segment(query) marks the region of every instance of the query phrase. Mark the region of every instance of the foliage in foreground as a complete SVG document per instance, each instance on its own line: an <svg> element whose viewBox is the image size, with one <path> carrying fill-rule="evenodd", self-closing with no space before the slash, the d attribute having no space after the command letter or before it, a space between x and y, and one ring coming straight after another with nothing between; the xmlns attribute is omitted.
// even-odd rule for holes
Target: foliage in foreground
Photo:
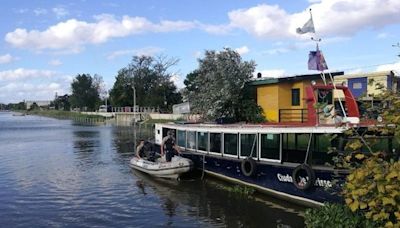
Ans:
<svg viewBox="0 0 400 228"><path fill-rule="evenodd" d="M381 95L377 98L382 102L374 107L367 106L365 116L375 118L379 115L383 121L375 126L370 127L364 131L359 131L359 129L353 129L346 132L349 140L346 144L345 151L339 153L336 162L336 167L349 169L350 173L347 178L342 192L346 203L345 205L326 205L318 209L309 210L306 214L306 226L312 227L400 227L400 163L399 159L400 155L397 147L400 140L400 116L398 111L400 108L400 94L389 91L382 91ZM384 144L387 143L387 149L381 150L375 146ZM380 139L372 140L368 140L368 136L380 136ZM394 136L392 140L384 141L383 139Z"/></svg>
<svg viewBox="0 0 400 228"><path fill-rule="evenodd" d="M353 171L347 178L344 188L344 195L346 203L353 212L362 212L366 218L371 219L385 225L385 227L400 227L400 161L387 161L376 155L365 160L361 166Z"/></svg>
<svg viewBox="0 0 400 228"><path fill-rule="evenodd" d="M343 205L337 204L327 204L317 209L307 209L305 215L305 223L307 227L314 228L331 228L364 227L368 228L376 227L376 224L369 220L367 220L361 215L357 213L353 213L349 208Z"/></svg>

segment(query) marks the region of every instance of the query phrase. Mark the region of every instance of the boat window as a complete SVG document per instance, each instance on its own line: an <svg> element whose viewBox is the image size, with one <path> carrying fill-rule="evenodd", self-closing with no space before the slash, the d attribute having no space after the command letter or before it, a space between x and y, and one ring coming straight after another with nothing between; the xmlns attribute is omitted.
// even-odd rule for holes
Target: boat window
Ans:
<svg viewBox="0 0 400 228"><path fill-rule="evenodd" d="M372 152L389 152L393 151L393 149L399 150L399 146L395 139L391 137L364 137L364 139L368 144L368 145L371 149ZM363 145L361 149L362 152L366 153L370 153L370 151L367 146L363 143ZM345 140L344 141L344 145L345 145L352 139L350 138ZM352 152L352 149L345 147L345 151L348 152Z"/></svg>
<svg viewBox="0 0 400 228"><path fill-rule="evenodd" d="M217 153L221 153L221 133L210 133L210 152Z"/></svg>
<svg viewBox="0 0 400 228"><path fill-rule="evenodd" d="M196 132L194 131L187 131L187 142L186 147L189 149L196 149Z"/></svg>
<svg viewBox="0 0 400 228"><path fill-rule="evenodd" d="M233 155L238 155L238 135L236 134L229 133L225 133L224 136L224 154Z"/></svg>
<svg viewBox="0 0 400 228"><path fill-rule="evenodd" d="M383 137L377 138L379 137L375 137L371 138L365 138L373 153L374 152L382 151L387 152L392 151L393 147L393 143L391 138L387 137ZM369 152L369 149L364 145L361 150L364 152Z"/></svg>
<svg viewBox="0 0 400 228"><path fill-rule="evenodd" d="M284 162L300 163L304 162L308 144L310 134L308 133L288 133L286 134L282 134L282 158Z"/></svg>
<svg viewBox="0 0 400 228"><path fill-rule="evenodd" d="M168 135L168 130L169 132L171 130L175 136L176 134L175 135L176 131L175 129L166 128L162 128L162 137L164 137Z"/></svg>
<svg viewBox="0 0 400 228"><path fill-rule="evenodd" d="M292 94L292 106L299 106L300 104L300 89L298 88L293 89L291 90Z"/></svg>
<svg viewBox="0 0 400 228"><path fill-rule="evenodd" d="M330 88L329 90L323 89L318 89L317 93L318 95L318 103L321 103L332 104L333 99L332 98L332 91Z"/></svg>
<svg viewBox="0 0 400 228"><path fill-rule="evenodd" d="M261 145L261 151L260 158L278 160L280 160L280 135L278 134L261 134L261 141L260 139Z"/></svg>
<svg viewBox="0 0 400 228"><path fill-rule="evenodd" d="M330 147L335 146L335 147L339 146L339 143L335 140L331 141L331 135L327 134L314 134L313 137L313 143L312 141L313 146L312 155L311 153L312 160L312 164L315 165L324 165L329 164L333 165L333 160L334 153L329 153Z"/></svg>
<svg viewBox="0 0 400 228"><path fill-rule="evenodd" d="M257 147L258 149L257 143L257 139L256 134L241 134L240 137L240 155L246 157L252 155L252 157L257 158Z"/></svg>
<svg viewBox="0 0 400 228"><path fill-rule="evenodd" d="M182 130L177 130L177 145L181 147L186 147L186 132Z"/></svg>
<svg viewBox="0 0 400 228"><path fill-rule="evenodd" d="M206 132L199 132L197 133L198 141L198 148L196 149L203 151L208 151L208 133Z"/></svg>

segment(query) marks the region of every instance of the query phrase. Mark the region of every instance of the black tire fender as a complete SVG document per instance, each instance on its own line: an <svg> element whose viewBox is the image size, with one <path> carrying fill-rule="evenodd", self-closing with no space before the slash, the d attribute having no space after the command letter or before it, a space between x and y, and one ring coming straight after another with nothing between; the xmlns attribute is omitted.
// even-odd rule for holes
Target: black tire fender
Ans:
<svg viewBox="0 0 400 228"><path fill-rule="evenodd" d="M244 175L248 177L253 176L255 174L256 170L256 166L257 166L256 162L253 158L249 157L246 157L241 163L241 170L243 174Z"/></svg>
<svg viewBox="0 0 400 228"><path fill-rule="evenodd" d="M314 171L309 165L305 164L301 164L294 169L292 175L293 183L296 187L297 188L302 190L306 190L314 186L315 180L315 173ZM305 183L303 182L304 178L303 180L299 180L299 175L301 171L306 172L308 179Z"/></svg>

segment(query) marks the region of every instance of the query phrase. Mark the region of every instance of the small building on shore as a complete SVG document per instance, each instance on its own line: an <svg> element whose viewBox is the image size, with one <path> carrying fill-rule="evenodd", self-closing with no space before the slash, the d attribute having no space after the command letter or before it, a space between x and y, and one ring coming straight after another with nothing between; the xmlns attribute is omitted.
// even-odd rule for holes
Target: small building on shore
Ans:
<svg viewBox="0 0 400 228"><path fill-rule="evenodd" d="M35 104L39 107L44 108L48 108L50 105L51 101L49 100L32 100L30 101L25 101L25 106L27 110L30 109L33 104Z"/></svg>
<svg viewBox="0 0 400 228"><path fill-rule="evenodd" d="M363 73L351 74L347 74L334 77L335 84L346 84L354 96L354 97L360 100L373 100L376 96L381 94L383 91L390 90L394 92L400 91L400 77L393 72L395 71L382 71L378 72Z"/></svg>

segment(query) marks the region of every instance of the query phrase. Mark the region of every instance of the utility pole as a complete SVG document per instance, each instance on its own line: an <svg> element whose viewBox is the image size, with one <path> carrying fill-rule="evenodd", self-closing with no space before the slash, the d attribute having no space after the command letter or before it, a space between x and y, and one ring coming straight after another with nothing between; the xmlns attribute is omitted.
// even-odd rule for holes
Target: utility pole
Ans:
<svg viewBox="0 0 400 228"><path fill-rule="evenodd" d="M135 110L136 106L136 91L134 81L133 72L134 71L130 70L132 79L132 83L128 83L128 85L130 85L133 91L133 112L134 118L133 116L134 124L133 122L134 129L133 127L134 133L134 150L136 150L136 140L137 142L136 133L136 108Z"/></svg>

